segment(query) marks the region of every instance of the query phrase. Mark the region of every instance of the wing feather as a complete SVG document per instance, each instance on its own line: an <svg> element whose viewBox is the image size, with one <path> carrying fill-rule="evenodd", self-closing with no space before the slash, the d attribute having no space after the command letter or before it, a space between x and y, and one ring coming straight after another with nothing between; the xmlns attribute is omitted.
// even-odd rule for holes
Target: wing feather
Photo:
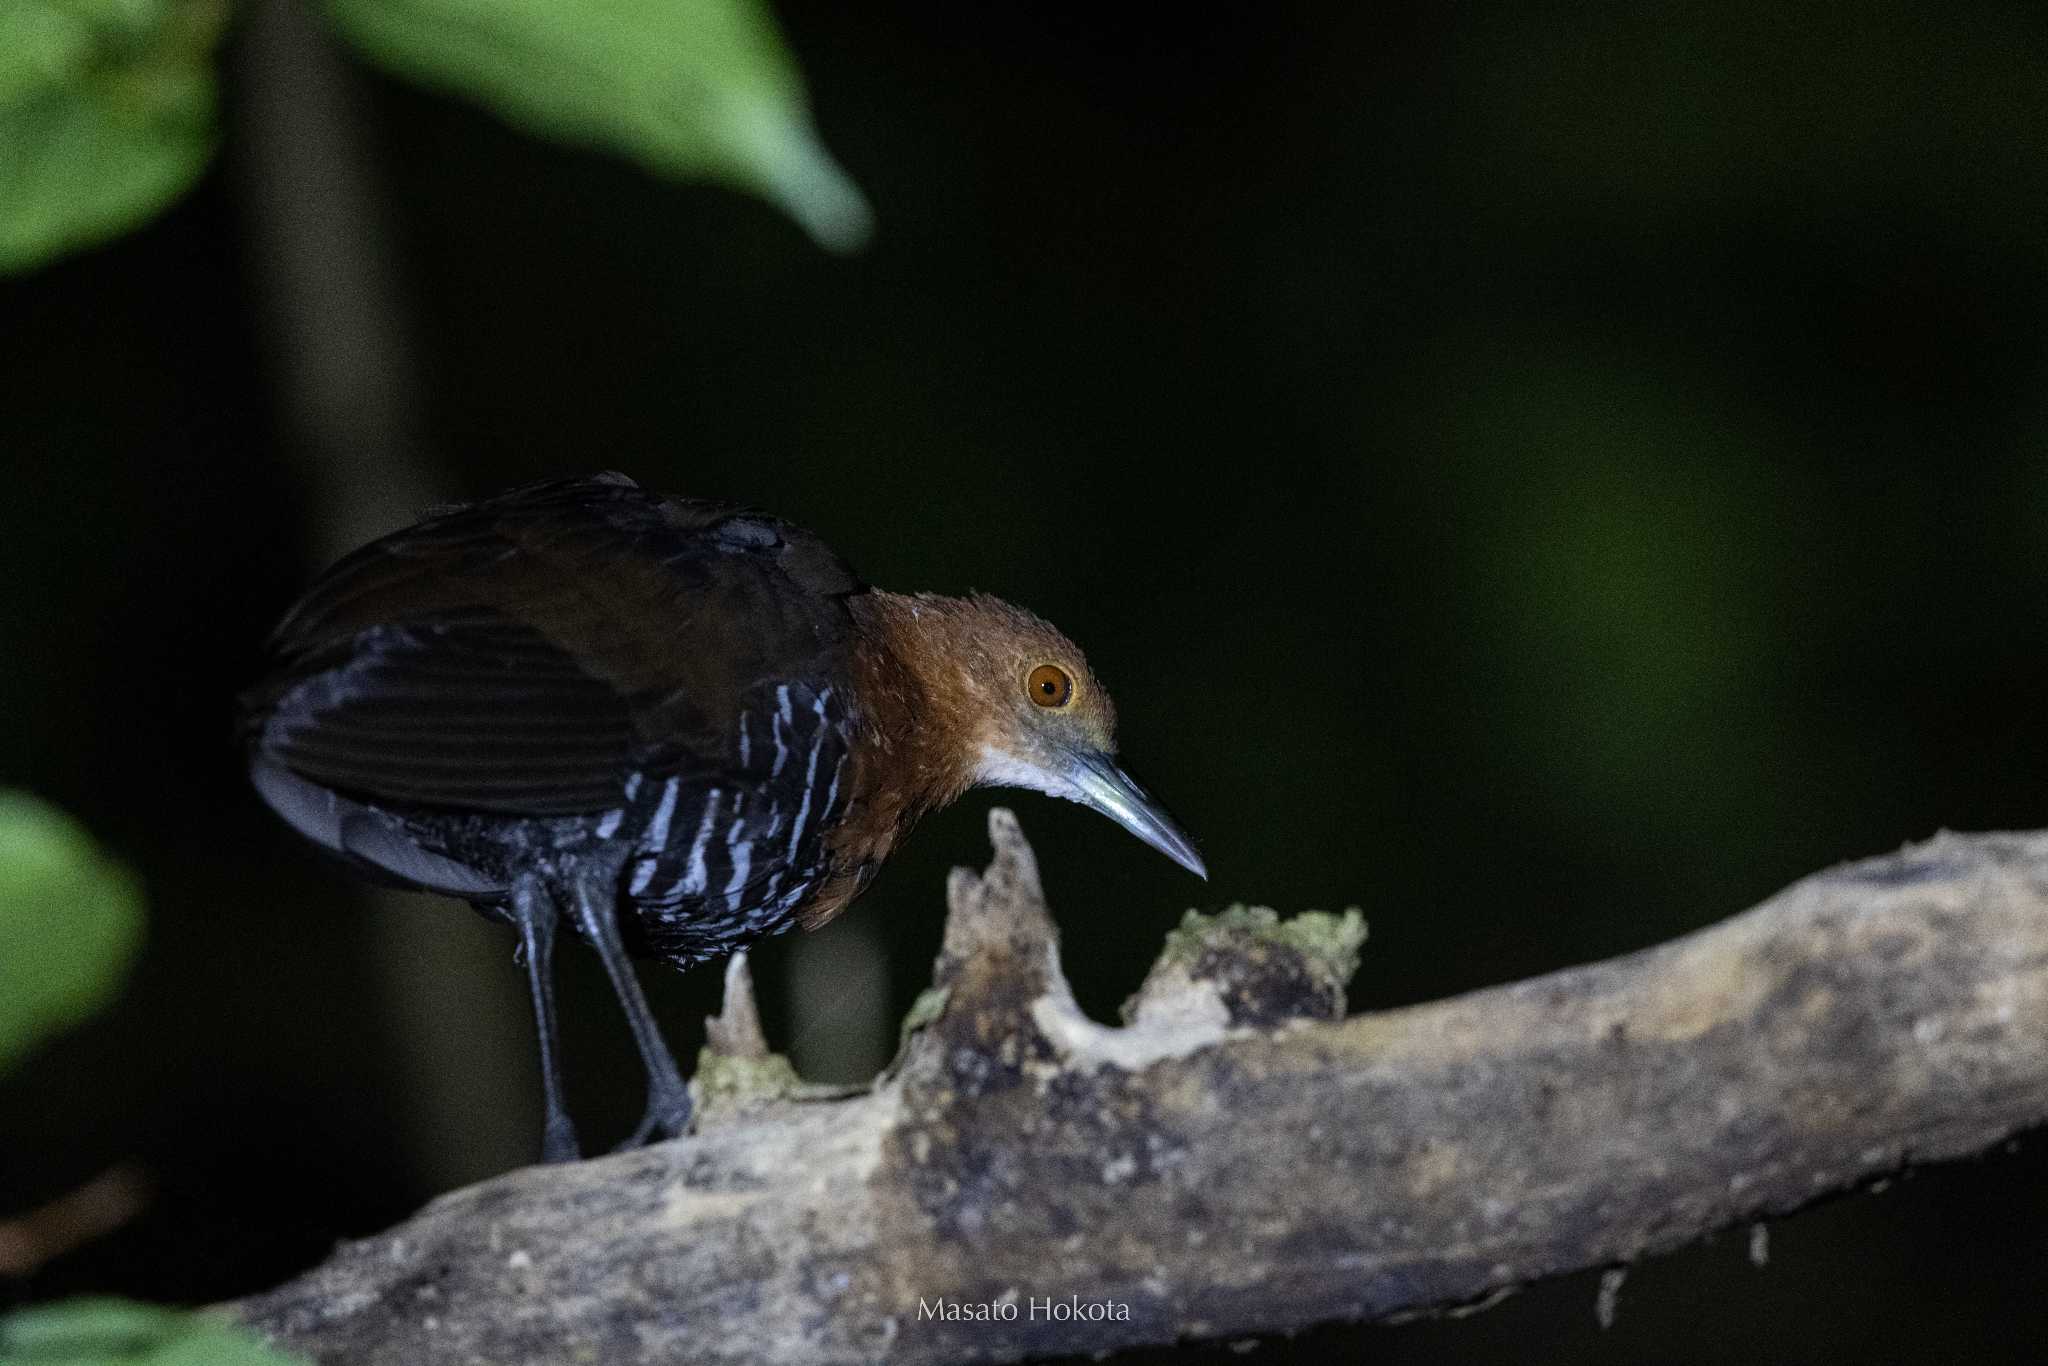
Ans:
<svg viewBox="0 0 2048 1366"><path fill-rule="evenodd" d="M271 675L244 697L244 725L256 755L320 785L364 799L537 816L597 811L616 805L630 776L720 775L729 785L747 780L735 747L742 701L778 678L825 684L841 675L850 623L843 599L862 585L828 548L794 527L725 504L657 497L618 475L536 485L431 517L347 556L314 585L273 635Z"/></svg>

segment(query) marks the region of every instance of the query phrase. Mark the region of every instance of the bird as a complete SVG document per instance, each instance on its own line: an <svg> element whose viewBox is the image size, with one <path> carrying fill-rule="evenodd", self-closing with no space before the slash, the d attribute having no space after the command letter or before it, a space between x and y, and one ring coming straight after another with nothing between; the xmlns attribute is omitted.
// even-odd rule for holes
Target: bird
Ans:
<svg viewBox="0 0 2048 1366"><path fill-rule="evenodd" d="M537 1027L544 1110L541 1158L554 1163L582 1155L564 1094L551 964L562 924L600 956L647 1074L647 1108L624 1147L685 1134L692 1118L689 1091L651 1014L631 960L640 955L686 969L792 927L819 928L848 907L920 818L981 785L1030 789L1090 806L1200 878L1208 873L1192 839L1117 759L1115 706L1076 645L1037 615L993 596L890 592L869 586L817 535L741 503L658 494L617 471L531 483L482 500L444 507L345 556L316 579L269 636L261 678L239 696L239 731L254 791L296 833L375 882L455 897L516 930Z"/></svg>

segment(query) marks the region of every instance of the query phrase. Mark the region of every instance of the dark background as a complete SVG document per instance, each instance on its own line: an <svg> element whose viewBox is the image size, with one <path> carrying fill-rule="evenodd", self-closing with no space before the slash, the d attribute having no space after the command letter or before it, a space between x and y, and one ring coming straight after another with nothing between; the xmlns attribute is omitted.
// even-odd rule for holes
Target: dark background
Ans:
<svg viewBox="0 0 2048 1366"><path fill-rule="evenodd" d="M867 253L835 259L760 202L519 136L473 108L328 62L275 14L231 43L225 155L194 196L141 234L1 287L0 775L73 809L147 878L153 938L121 1006L0 1085L0 1213L46 1200L123 1157L141 1161L158 1191L140 1221L6 1292L27 1299L93 1288L198 1302L269 1285L450 1185L523 1160L537 1140L538 1090L509 938L453 903L371 898L288 838L245 789L228 720L268 627L326 557L441 498L608 466L674 491L749 499L818 530L885 587L994 591L1034 606L1084 644L1121 704L1125 753L1201 840L1215 879L1202 887L1095 816L1033 796L1010 796L1038 846L1082 1003L1108 1018L1186 905L1362 906L1373 929L1353 1008L1410 1002L1638 948L1714 921L1810 870L1951 828L2048 825L2048 346L2041 6L1503 3L1054 13L1037 6L782 5L827 141L875 202L881 228ZM1786 1221L1759 1271L1739 1234L1636 1269L1602 1334L1590 1275L1537 1287L1468 1321L1318 1331L1270 1360L2036 1359L2048 1252L2048 1148L2035 1139ZM757 956L773 1035L817 1073L861 1067L927 977L947 866L985 858L984 793L926 825L822 946L776 941ZM593 960L565 962L574 1103L600 1139L638 1114L637 1070ZM647 974L678 1053L693 1055L718 976ZM838 977L858 987L786 1002L785 983Z"/></svg>

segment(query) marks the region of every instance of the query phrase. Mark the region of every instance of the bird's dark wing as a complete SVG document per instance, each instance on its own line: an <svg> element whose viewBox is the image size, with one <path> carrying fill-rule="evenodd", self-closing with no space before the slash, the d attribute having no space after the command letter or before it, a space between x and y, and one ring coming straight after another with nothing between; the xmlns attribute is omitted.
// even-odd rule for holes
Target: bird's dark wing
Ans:
<svg viewBox="0 0 2048 1366"><path fill-rule="evenodd" d="M741 702L779 679L828 683L842 672L849 624L844 598L863 586L833 552L803 530L730 505L656 496L618 474L539 484L439 514L353 553L324 575L275 632L271 675L244 697L245 726L258 754L315 783L368 799L534 816L597 811L617 804L627 778L737 773Z"/></svg>

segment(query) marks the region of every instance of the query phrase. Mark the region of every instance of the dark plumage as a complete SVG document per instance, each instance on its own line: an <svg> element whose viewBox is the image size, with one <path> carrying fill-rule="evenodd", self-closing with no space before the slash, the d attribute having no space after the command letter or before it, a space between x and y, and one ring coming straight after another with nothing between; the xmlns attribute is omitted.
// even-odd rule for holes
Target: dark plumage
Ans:
<svg viewBox="0 0 2048 1366"><path fill-rule="evenodd" d="M347 556L323 575L273 634L271 672L241 700L252 778L261 796L297 831L377 880L459 896L521 930L541 1033L549 1158L573 1157L577 1144L559 1092L549 960L559 913L603 955L650 1073L649 1109L636 1138L680 1133L688 1124L688 1093L646 1009L626 955L634 949L686 967L797 923L820 924L853 898L917 816L980 781L1031 786L1092 804L1199 872L1187 839L1112 763L1114 715L1076 648L1038 618L991 599L907 597L871 590L819 539L778 519L727 504L656 496L619 474L538 484L436 514Z"/></svg>

